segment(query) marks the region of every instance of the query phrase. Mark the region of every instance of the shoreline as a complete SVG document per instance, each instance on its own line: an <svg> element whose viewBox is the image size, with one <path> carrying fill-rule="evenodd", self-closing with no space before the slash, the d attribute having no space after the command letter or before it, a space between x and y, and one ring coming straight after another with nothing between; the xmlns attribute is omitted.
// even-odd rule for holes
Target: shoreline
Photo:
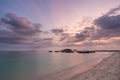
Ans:
<svg viewBox="0 0 120 80"><path fill-rule="evenodd" d="M92 59L89 61L88 61L85 63L80 64L72 67L68 69L66 69L63 71L58 72L58 73L43 77L44 78L38 79L41 80L68 80L72 78L70 77L73 77L78 74L82 74L87 71L91 69L96 65L100 63L102 62L100 61L102 61L110 56L112 55L110 54L111 55L105 54L103 55L102 55L93 59Z"/></svg>
<svg viewBox="0 0 120 80"><path fill-rule="evenodd" d="M85 71L87 72L79 73L73 76L69 79L67 80L120 80L120 62L119 64L120 58L120 53L114 53L108 57L104 59L99 63L89 70Z"/></svg>

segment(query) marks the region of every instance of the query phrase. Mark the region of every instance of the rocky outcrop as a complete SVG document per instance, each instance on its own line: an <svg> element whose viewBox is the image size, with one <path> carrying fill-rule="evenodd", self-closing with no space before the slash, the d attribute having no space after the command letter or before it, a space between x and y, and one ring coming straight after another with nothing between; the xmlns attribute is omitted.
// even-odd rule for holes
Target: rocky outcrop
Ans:
<svg viewBox="0 0 120 80"><path fill-rule="evenodd" d="M62 50L61 51L61 52L66 53L73 53L74 51L70 49L64 49Z"/></svg>

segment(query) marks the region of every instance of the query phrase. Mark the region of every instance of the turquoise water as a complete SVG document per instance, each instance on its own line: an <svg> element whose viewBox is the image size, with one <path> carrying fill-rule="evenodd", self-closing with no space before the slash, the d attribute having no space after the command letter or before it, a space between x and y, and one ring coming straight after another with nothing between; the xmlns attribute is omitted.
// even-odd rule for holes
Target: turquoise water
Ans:
<svg viewBox="0 0 120 80"><path fill-rule="evenodd" d="M76 54L78 53L72 54L55 53L41 52L42 51L35 52L31 52L23 51L25 52L14 51L15 52L11 51L7 52L0 52L0 80L45 80L43 79L49 76L54 76L58 73L62 72L66 70L70 70L72 66L73 67L77 65L84 65L84 63L92 61L96 60L97 62L101 56L105 56L109 54L106 54Z"/></svg>

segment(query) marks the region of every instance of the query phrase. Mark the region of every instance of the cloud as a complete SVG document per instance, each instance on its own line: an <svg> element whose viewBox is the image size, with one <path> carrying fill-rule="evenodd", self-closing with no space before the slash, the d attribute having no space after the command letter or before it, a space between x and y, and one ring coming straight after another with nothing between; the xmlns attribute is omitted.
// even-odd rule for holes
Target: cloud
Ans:
<svg viewBox="0 0 120 80"><path fill-rule="evenodd" d="M118 12L119 10L120 12L120 6L117 7L112 9L105 14L106 16L111 15L117 14Z"/></svg>
<svg viewBox="0 0 120 80"><path fill-rule="evenodd" d="M115 8L114 8L109 11L105 14L100 17L96 18L98 19L93 20L93 24L88 27L83 28L83 30L80 30L77 34L76 32L75 36L68 35L62 38L61 37L61 41L63 41L67 46L67 44L74 45L74 43L78 42L82 42L83 44L87 44L86 45L90 43L90 45L94 44L97 45L97 44L100 45L97 43L92 43L95 41L93 40L98 40L103 38L107 39L115 37L120 37L120 6ZM87 43L83 41L87 41L85 40L91 40L88 42ZM102 43L103 42L99 43L102 44ZM92 40L93 42L91 42Z"/></svg>
<svg viewBox="0 0 120 80"><path fill-rule="evenodd" d="M29 19L17 16L17 15L10 13L8 14L4 17L0 19L0 44L5 45L4 47L10 45L32 45L30 46L37 45L38 47L55 46L76 46L84 45L82 46L89 45L98 45L103 44L101 43L98 44L98 42L95 43L94 40L96 40L96 41L103 38L107 38L120 37L120 16L119 11L120 13L120 7L118 7L113 9L112 9L105 14L100 17L99 17L92 22L94 23L89 26L91 27L87 27L88 25L84 28L83 27L81 31L78 27L78 29L77 33L72 34L68 32L69 28L67 26L66 28L68 29L62 29L58 28L54 29L51 30L51 33L56 34L51 36L46 36L50 38L47 38L43 37L43 40L40 35L41 33L46 35L50 34L50 32L46 31L43 31L41 30L42 26L41 24L36 24L32 23ZM87 40L91 40L89 41L87 43ZM119 43L119 42L120 41L116 42ZM80 45L79 43L80 41Z"/></svg>
<svg viewBox="0 0 120 80"><path fill-rule="evenodd" d="M27 18L19 17L17 15L10 13L5 16L6 17L1 18L0 23L0 43L11 44L34 44L35 42L35 37L39 35L42 31L41 30L42 25L40 24L34 24L29 20Z"/></svg>
<svg viewBox="0 0 120 80"><path fill-rule="evenodd" d="M67 42L74 42L72 43L77 42L82 42L88 38L91 38L92 35L94 30L95 30L94 27L85 27L81 32L77 33L73 36L69 35L65 38L67 38Z"/></svg>
<svg viewBox="0 0 120 80"><path fill-rule="evenodd" d="M98 27L98 29L96 33L93 37L94 39L107 38L116 37L120 37L120 13L119 15L120 9L120 5L119 7L112 9L107 13L100 17L94 20L94 24Z"/></svg>
<svg viewBox="0 0 120 80"><path fill-rule="evenodd" d="M57 29L52 29L51 32L57 34L65 32L63 31L65 30L61 29L55 28Z"/></svg>
<svg viewBox="0 0 120 80"><path fill-rule="evenodd" d="M31 22L29 22L31 21L26 18L20 17L17 16L17 15L9 13L9 14L6 15L7 18L2 18L1 21L6 24L9 24L10 25L12 30L15 31L16 31L16 33L27 35L31 35L37 33L37 32L41 32L40 28L43 26L40 24L34 24Z"/></svg>
<svg viewBox="0 0 120 80"><path fill-rule="evenodd" d="M93 27L85 27L80 33L76 33L75 37L78 39L75 41L82 41L88 38L92 38L91 37L95 30L96 29L92 26Z"/></svg>
<svg viewBox="0 0 120 80"><path fill-rule="evenodd" d="M78 46L82 45L85 46L90 45L91 47L91 45L95 46L100 45L98 46L102 45L100 46L110 45L108 44L113 42L109 42L109 39L112 38L116 37L120 37L120 6L116 8L114 8L112 9L105 14L100 17L99 17L96 19L92 21L94 22L89 25L91 27L87 27L87 26L81 30L78 30L77 33L73 34L75 35L68 34L70 33L65 34L65 31L60 29L53 29L52 32L56 34L57 34L58 38L59 36L59 41L61 41L62 45L65 46ZM98 42L99 40L104 40L102 41ZM106 42L103 41L106 40Z"/></svg>
<svg viewBox="0 0 120 80"><path fill-rule="evenodd" d="M63 41L71 35L68 33L64 33L64 32L60 34L60 38L59 41Z"/></svg>
<svg viewBox="0 0 120 80"><path fill-rule="evenodd" d="M56 35L55 36L53 41L55 42L53 43L54 45L57 44L64 46L70 46L75 45L76 42L84 42L86 39L91 38L92 34L94 33L95 29L92 25L91 27L85 27L83 30L79 31L79 33L72 34L64 31L65 30L58 29L54 29L53 33L55 30L55 34L58 34Z"/></svg>

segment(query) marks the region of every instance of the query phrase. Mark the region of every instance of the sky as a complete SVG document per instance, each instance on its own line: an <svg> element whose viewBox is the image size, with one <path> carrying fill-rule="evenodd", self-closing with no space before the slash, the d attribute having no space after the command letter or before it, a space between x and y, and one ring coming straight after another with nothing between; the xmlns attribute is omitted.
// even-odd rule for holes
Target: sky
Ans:
<svg viewBox="0 0 120 80"><path fill-rule="evenodd" d="M116 49L119 47L120 41L120 21L119 23L120 17L120 1L118 0L1 0L0 3L0 50L21 50L38 49L61 48L65 47L70 48L91 49L100 49L104 48L109 49Z"/></svg>

